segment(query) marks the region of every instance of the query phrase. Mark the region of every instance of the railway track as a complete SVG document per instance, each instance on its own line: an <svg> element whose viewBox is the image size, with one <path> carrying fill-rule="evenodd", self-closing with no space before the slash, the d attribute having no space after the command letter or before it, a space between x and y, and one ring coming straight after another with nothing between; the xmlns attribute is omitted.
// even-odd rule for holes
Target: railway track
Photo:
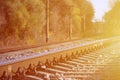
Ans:
<svg viewBox="0 0 120 80"><path fill-rule="evenodd" d="M25 75L23 75L20 73L20 69L24 69L23 68L19 68L16 72L15 74L14 72L12 79L15 80L59 80L60 78L63 79L69 80L69 79L73 80L74 79L86 78L87 76L85 75L90 75L94 73L95 71L100 70L96 68L95 70L94 68L92 69L91 67L90 71L86 68L90 68L88 67L92 65L90 64L94 65L96 64L92 64L91 60L89 59L88 58L90 55L90 58L93 58L92 60L93 60L99 56L100 55L99 53L95 54L97 53L86 54L89 52L85 51L83 55L79 54L75 55L77 54L73 54L70 56L62 57L62 56L58 59L55 58L52 62L46 61L46 63L44 64L41 62L38 63L38 65L34 65L30 64L28 69L27 67L23 70L25 71ZM93 56L91 57L91 55L95 55ZM97 49L98 48L94 49L97 50Z"/></svg>
<svg viewBox="0 0 120 80"><path fill-rule="evenodd" d="M70 42L79 40L81 39L72 39L74 40L70 40L59 42L52 43L48 42L50 43L41 44L37 44L29 46L24 46L26 45L22 46L18 46L16 48L16 46L14 47L10 46L12 47L4 48L0 49L0 54L4 54L4 53L16 51L29 49L36 48L40 47L47 46L54 44L58 44ZM88 39L82 39L86 41L87 40L88 41L92 39L90 38L86 38ZM95 39L93 38L92 38L93 40Z"/></svg>
<svg viewBox="0 0 120 80"><path fill-rule="evenodd" d="M87 45L80 47L78 47L62 51L50 54L48 54L40 56L34 58L28 59L22 61L14 62L0 66L1 76L0 80L95 80L91 77L101 73L101 71L100 70L106 66L107 66L105 62L106 62L110 62L106 60L106 61L104 60L105 58L104 51L105 53L105 49L111 49L105 47L104 48L105 44L109 44L103 41L102 41L103 44L101 46L101 42L97 42ZM106 56L108 54L107 52ZM104 57L104 58L101 57L103 57L104 54Z"/></svg>

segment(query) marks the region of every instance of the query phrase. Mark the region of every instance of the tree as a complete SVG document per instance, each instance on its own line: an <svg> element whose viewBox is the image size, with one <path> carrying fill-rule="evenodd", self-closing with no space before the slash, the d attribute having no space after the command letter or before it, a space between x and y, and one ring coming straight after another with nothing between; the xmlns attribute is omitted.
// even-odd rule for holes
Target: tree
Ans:
<svg viewBox="0 0 120 80"><path fill-rule="evenodd" d="M77 26L77 25L80 25L80 26L78 26L77 30L79 30L79 33L81 31L81 32L84 32L87 33L87 35L91 33L88 33L91 29L92 28L92 20L94 15L94 10L92 4L86 0L75 0L74 3L76 5L76 9L77 11L76 12L80 12L76 14L77 17L76 18L78 18L78 19L74 19L75 22L77 22L77 25L76 25ZM81 33L81 34L84 34L84 33ZM79 23L81 23L79 24ZM79 11L78 11L79 10ZM79 20L78 19L79 19ZM81 24L81 25L80 25Z"/></svg>
<svg viewBox="0 0 120 80"><path fill-rule="evenodd" d="M15 42L18 43L17 41L22 41L23 44L31 44L29 45L35 44L41 42L45 42L46 19L46 0L0 0L0 11L1 11L0 15L3 15L2 17L0 16L0 19L4 19L0 24L1 25L3 26L0 31L0 37L3 42L7 42L8 41L13 42L12 46ZM72 36L79 37L82 35L82 29L83 27L82 22L85 21L87 30L90 28L92 19L94 12L93 8L91 4L91 3L86 0L49 0L50 2L49 6L50 6L49 10L50 10L49 14L50 24L49 35L52 42L67 40L69 39L70 29L71 25L72 27ZM83 20L84 18L83 17L87 18L84 20ZM4 40L8 40L6 41Z"/></svg>
<svg viewBox="0 0 120 80"><path fill-rule="evenodd" d="M120 24L119 22L120 18L120 14L119 16L120 12L120 9L119 11L120 5L120 1L117 1L114 6L110 11L106 13L104 17L105 21L105 26L106 30L105 28L105 33L107 36L111 36L120 35L119 30L120 32L120 26L119 28Z"/></svg>
<svg viewBox="0 0 120 80"><path fill-rule="evenodd" d="M80 38L80 35L84 34L82 33L84 25L82 23L86 23L86 32L91 28L92 24L92 19L94 15L94 11L93 7L90 2L89 2L86 0L50 0L50 12L51 10L50 14L50 18L51 24L50 22L51 26L50 24L51 28L51 30L53 30L58 32L58 31L61 33L57 33L57 34L61 34L59 36L62 34L64 33L63 38L65 38L65 35L69 37L69 28L71 24L72 26L72 35L74 36L79 35ZM86 18L85 22L84 21L84 17ZM72 19L72 22L69 20ZM56 34L55 32L54 33Z"/></svg>
<svg viewBox="0 0 120 80"><path fill-rule="evenodd" d="M1 5L4 9L4 11L6 22L7 22L6 27L4 33L5 34L1 36L6 36L6 39L10 38L10 37L15 39L22 40L24 40L26 42L30 42L30 41L34 42L40 39L38 39L39 37L37 36L43 35L45 26L45 16L46 18L45 10L45 6L44 1L40 0L34 0L36 1L32 0L3 0L5 1L1 1L0 4L3 4ZM14 40L13 42L15 42Z"/></svg>

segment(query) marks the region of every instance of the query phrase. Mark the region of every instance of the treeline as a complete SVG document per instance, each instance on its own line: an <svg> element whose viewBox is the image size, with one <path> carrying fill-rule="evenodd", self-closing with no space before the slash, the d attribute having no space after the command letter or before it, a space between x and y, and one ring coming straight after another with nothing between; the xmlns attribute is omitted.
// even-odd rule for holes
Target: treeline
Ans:
<svg viewBox="0 0 120 80"><path fill-rule="evenodd" d="M0 0L0 44L3 45L17 45L21 44L30 45L38 43L43 43L45 42L46 26L46 1L48 0ZM92 6L91 3L86 0L49 0L50 4L49 2L50 9L49 7L50 13L49 11L50 22L50 26L49 33L50 41L53 42L63 40L67 40L69 37L69 27L71 23L72 25L72 30L73 28L72 35L75 37L81 37L83 33L83 29L85 29L85 33L90 32L90 31L92 27L92 22L91 22L94 15L94 11ZM82 27L85 26L85 28ZM70 21L71 20L73 21Z"/></svg>
<svg viewBox="0 0 120 80"><path fill-rule="evenodd" d="M119 10L120 6L120 1L116 1L116 2L111 10L105 14L104 18L105 20L105 32L106 36L116 36L120 35L120 21L119 23L120 19L120 8Z"/></svg>

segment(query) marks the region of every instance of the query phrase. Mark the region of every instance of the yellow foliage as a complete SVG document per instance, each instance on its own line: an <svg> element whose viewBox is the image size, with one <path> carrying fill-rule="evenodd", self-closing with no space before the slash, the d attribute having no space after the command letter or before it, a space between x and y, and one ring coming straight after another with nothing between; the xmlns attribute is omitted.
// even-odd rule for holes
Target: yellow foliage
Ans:
<svg viewBox="0 0 120 80"><path fill-rule="evenodd" d="M4 8L5 8L5 11L7 24L4 35L8 37L13 37L18 40L25 40L23 41L30 45L35 44L35 42L40 42L40 40L45 40L46 39L42 39L46 37L46 17L46 0L1 0ZM49 36L55 37L55 39L60 39L62 40L68 38L69 36L70 25L72 24L72 28L74 32L72 32L73 36L75 34L80 34L80 30L81 31L83 26L82 23L83 19L82 19L84 14L86 14L87 18L86 20L87 24L90 22L91 22L93 15L90 14L94 14L93 8L90 3L86 0L48 0L50 1L49 6L50 6L49 10L50 16L49 15L50 21L50 25ZM88 12L85 8L87 7L89 11ZM41 41L43 42L45 41Z"/></svg>
<svg viewBox="0 0 120 80"><path fill-rule="evenodd" d="M31 45L35 44L35 41L32 39L28 39L27 41L27 45Z"/></svg>

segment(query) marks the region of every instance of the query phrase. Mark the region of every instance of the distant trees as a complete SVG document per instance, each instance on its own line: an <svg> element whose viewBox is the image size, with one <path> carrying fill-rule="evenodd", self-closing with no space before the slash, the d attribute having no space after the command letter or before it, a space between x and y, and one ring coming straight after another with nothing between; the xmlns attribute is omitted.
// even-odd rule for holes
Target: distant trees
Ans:
<svg viewBox="0 0 120 80"><path fill-rule="evenodd" d="M106 13L104 17L105 21L105 32L106 36L120 35L120 21L119 23L120 19L120 8L119 10L120 6L120 1L117 1L114 5L112 9L108 12Z"/></svg>
<svg viewBox="0 0 120 80"><path fill-rule="evenodd" d="M69 19L70 13L69 4L66 3L65 0L50 0L50 30L51 36L50 34L51 38L55 39L53 38L56 38L56 40L59 39L57 40L67 39L69 35L68 36L69 30ZM68 0L70 1L72 0Z"/></svg>
<svg viewBox="0 0 120 80"><path fill-rule="evenodd" d="M77 15L77 18L80 19L81 19L80 25L81 24L80 26L82 27L80 28L79 29L80 30L81 29L82 32L84 32L85 35L86 32L87 36L91 30L92 26L92 21L94 14L94 10L92 4L86 0L77 0L73 1L75 2L77 8L76 9L78 8L79 12ZM75 22L76 20L78 24L80 20L75 19ZM76 27L78 25L77 23ZM83 34L83 33L80 33L82 34ZM78 29L77 29L77 30L78 30Z"/></svg>
<svg viewBox="0 0 120 80"><path fill-rule="evenodd" d="M8 44L10 43L8 42L13 42L13 44L18 41L22 41L22 43L27 44L34 44L37 42L42 42L42 40L45 40L45 36L46 20L46 0L0 0L0 12L2 16L2 18L0 15L0 18L4 19L3 22L0 22L0 29L3 29L1 30L0 31L0 40L3 41L7 40ZM49 15L50 13L50 24L49 35L53 41L58 39L58 41L61 40L65 40L69 38L69 29L71 24L72 26L72 35L75 36L80 37L80 35L82 35L83 28L85 23L86 30L84 31L86 32L91 29L92 23L92 21L91 23L94 14L94 10L92 5L91 4L91 3L86 0L50 0L50 5L49 3L50 9Z"/></svg>
<svg viewBox="0 0 120 80"><path fill-rule="evenodd" d="M86 0L50 0L50 25L51 23L50 27L54 29L50 29L55 31L57 31L53 33L57 34L55 33L58 32L59 37L62 36L67 39L69 36L69 30L71 24L72 26L72 36L77 37L82 37L83 33L83 29L85 34L86 33L91 30L92 26L92 21L94 14L94 10L92 4ZM62 34L64 33L64 35L60 35Z"/></svg>

